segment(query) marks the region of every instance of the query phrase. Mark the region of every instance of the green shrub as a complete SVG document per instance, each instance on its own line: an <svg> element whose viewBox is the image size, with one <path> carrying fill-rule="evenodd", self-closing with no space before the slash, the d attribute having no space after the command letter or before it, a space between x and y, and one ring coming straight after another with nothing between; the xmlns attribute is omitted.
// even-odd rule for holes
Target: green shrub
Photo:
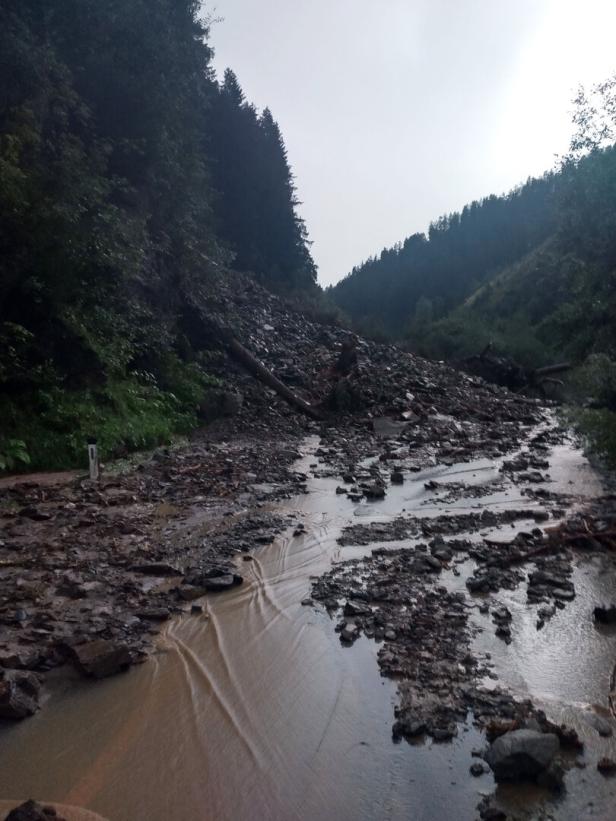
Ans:
<svg viewBox="0 0 616 821"><path fill-rule="evenodd" d="M19 439L5 439L0 441L0 472L10 471L22 465L29 465L31 460L24 441Z"/></svg>
<svg viewBox="0 0 616 821"><path fill-rule="evenodd" d="M571 409L568 415L569 419L580 433L586 438L590 450L604 460L610 468L616 468L616 412L605 409L578 409Z"/></svg>
<svg viewBox="0 0 616 821"><path fill-rule="evenodd" d="M87 461L86 446L89 436L97 439L101 459L105 460L143 449L170 442L174 435L188 433L198 425L197 408L205 386L219 383L204 372L198 363L184 363L170 354L162 364L158 380L151 373L133 372L124 378L111 379L103 387L68 391L55 384L33 391L26 401L23 396L13 399L5 397L0 398L0 415L9 434L0 443L0 470L16 470L28 464L34 469L61 469L85 467ZM3 449L3 441L20 443L11 450Z"/></svg>

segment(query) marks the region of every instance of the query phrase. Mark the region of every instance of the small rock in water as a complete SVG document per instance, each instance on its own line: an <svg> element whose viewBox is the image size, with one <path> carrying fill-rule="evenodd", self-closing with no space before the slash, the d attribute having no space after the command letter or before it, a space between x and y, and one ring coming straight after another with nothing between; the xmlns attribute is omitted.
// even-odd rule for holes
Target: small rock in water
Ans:
<svg viewBox="0 0 616 821"><path fill-rule="evenodd" d="M235 575L229 574L224 574L224 575L203 579L203 585L208 592L220 592L231 589L237 582L235 580Z"/></svg>
<svg viewBox="0 0 616 821"><path fill-rule="evenodd" d="M470 772L474 777L478 777L485 773L486 770L484 764L480 762L474 762L470 767Z"/></svg>
<svg viewBox="0 0 616 821"><path fill-rule="evenodd" d="M377 500L382 499L386 496L385 488L380 485L375 483L375 484L367 486L363 488L364 494L368 500Z"/></svg>
<svg viewBox="0 0 616 821"><path fill-rule="evenodd" d="M616 605L609 605L607 606L603 605L595 607L594 612L594 620L600 623L609 624L616 623Z"/></svg>
<svg viewBox="0 0 616 821"><path fill-rule="evenodd" d="M613 733L613 729L609 721L595 713L586 713L585 719L589 725L593 727L602 737L610 737Z"/></svg>
<svg viewBox="0 0 616 821"><path fill-rule="evenodd" d="M341 642L348 643L353 643L359 636L359 628L353 624L345 623L345 624L340 633L340 638Z"/></svg>
<svg viewBox="0 0 616 821"><path fill-rule="evenodd" d="M177 591L178 596L184 601L190 601L205 595L207 591L206 591L205 587L185 584L178 588Z"/></svg>
<svg viewBox="0 0 616 821"><path fill-rule="evenodd" d="M504 624L499 624L495 632L496 636L502 639L507 643L509 643L512 641L511 634L511 629L508 625Z"/></svg>
<svg viewBox="0 0 616 821"><path fill-rule="evenodd" d="M598 761L597 765L597 769L601 774L605 776L612 775L616 774L616 761L608 757L603 757Z"/></svg>

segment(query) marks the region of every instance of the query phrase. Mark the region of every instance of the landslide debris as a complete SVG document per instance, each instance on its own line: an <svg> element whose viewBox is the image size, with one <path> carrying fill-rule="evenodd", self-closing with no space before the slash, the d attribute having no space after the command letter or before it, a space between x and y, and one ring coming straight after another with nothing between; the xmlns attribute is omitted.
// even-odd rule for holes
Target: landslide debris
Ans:
<svg viewBox="0 0 616 821"><path fill-rule="evenodd" d="M308 318L249 278L228 274L207 306L207 315L230 330L252 356L326 418L320 423L298 412L241 367L222 347L212 351L210 367L225 383L203 396L203 414L210 423L185 446L158 450L122 472L104 471L99 483L79 477L55 484L40 477L18 482L0 481L0 652L6 713L27 715L36 709L37 697L12 678L26 671L44 677L48 670L69 661L82 673L97 678L117 671L148 656L160 624L204 595L216 595L242 582L234 559L272 541L276 533L295 523L267 512L262 506L270 500L305 492L307 477L292 470L305 435L320 435L323 472L337 477L349 500L365 498L376 503L415 472L430 465L496 458L535 469L548 448L563 435L547 424L548 412L536 402L392 347L356 337L346 330ZM404 519L393 524L406 536L415 527L426 535L462 533L467 526L480 524L473 517L442 517L431 524ZM427 554L420 561L435 574L443 556ZM379 464L366 468L366 460L377 455ZM493 523L492 514L481 514L483 524ZM508 475L523 475L508 465Z"/></svg>

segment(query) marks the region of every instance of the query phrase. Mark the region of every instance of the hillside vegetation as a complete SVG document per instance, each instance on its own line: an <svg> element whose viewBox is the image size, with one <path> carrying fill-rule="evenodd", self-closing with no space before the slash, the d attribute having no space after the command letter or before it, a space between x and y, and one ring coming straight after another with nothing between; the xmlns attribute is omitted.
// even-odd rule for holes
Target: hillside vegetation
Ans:
<svg viewBox="0 0 616 821"><path fill-rule="evenodd" d="M216 291L215 278L228 267L251 273L273 290L318 295L315 270L302 220L298 216L293 182L282 135L269 109L260 113L247 102L232 70L219 83L212 70L208 22L197 0L7 0L0 5L0 367L0 470L23 466L62 467L83 464L86 436L96 434L106 455L159 442L194 426L202 388L210 383L205 346L194 318Z"/></svg>

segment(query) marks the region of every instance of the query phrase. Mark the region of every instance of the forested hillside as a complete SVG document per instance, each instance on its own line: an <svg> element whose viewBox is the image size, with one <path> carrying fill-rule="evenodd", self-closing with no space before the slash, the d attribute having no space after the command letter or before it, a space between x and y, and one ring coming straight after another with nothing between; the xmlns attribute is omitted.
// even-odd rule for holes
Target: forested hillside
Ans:
<svg viewBox="0 0 616 821"><path fill-rule="evenodd" d="M245 99L235 74L228 70L220 84L212 71L208 23L197 0L6 0L0 6L0 454L0 469L24 464L58 466L82 463L85 435L97 432L106 453L155 442L194 425L198 395L210 380L202 344L194 336L193 312L205 308L227 266L253 274L275 291L315 290L316 273L303 224L297 213L293 180L282 136L269 109L260 113Z"/></svg>
<svg viewBox="0 0 616 821"><path fill-rule="evenodd" d="M490 342L495 353L513 358L528 368L568 358L575 366L565 388L565 397L577 401L591 398L599 416L586 415L592 427L600 420L603 443L616 455L616 419L608 415L616 409L616 140L616 78L611 78L588 92L581 90L575 102L574 133L569 154L560 161L556 169L502 197L490 196L432 224L427 237L419 233L357 267L329 293L360 329L392 339L403 340L409 349L429 357L453 360L480 353Z"/></svg>
<svg viewBox="0 0 616 821"><path fill-rule="evenodd" d="M555 227L555 204L559 179L557 175L549 174L540 179L532 180L505 196L492 196L466 206L461 212L442 217L430 225L428 235L414 234L392 248L384 249L378 257L371 258L356 268L329 292L337 303L360 327L393 337L401 337L416 320L439 319L501 268L535 247L553 232Z"/></svg>
<svg viewBox="0 0 616 821"><path fill-rule="evenodd" d="M357 267L330 291L330 295L358 327L394 339L405 339L412 349L433 357L454 358L477 352L491 340L499 350L535 364L560 353L580 361L592 354L614 355L616 344L616 190L616 78L599 85L588 96L582 90L576 102L575 131L570 152L555 169L501 197L491 196L432 223L427 236L418 233Z"/></svg>

